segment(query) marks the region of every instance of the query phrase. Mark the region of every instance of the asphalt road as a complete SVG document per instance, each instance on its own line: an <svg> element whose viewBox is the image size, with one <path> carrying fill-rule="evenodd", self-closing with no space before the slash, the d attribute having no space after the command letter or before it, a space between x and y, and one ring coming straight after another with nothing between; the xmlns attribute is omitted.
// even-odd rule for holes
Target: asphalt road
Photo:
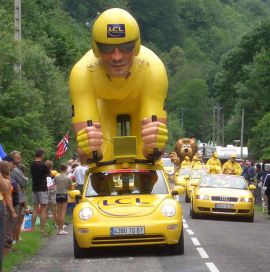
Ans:
<svg viewBox="0 0 270 272"><path fill-rule="evenodd" d="M181 256L167 256L164 251L157 247L153 248L126 248L102 249L92 252L86 259L74 259L73 255L72 232L72 226L68 226L69 235L65 236L55 236L46 240L45 244L38 254L13 270L23 272L41 272L45 271L58 272L90 271L97 272L107 271L114 272L124 271L133 272L153 271L180 272L244 272L266 272L270 271L270 259L269 255L270 245L270 220L258 215L255 216L255 223L249 223L235 220L213 219L190 219L189 214L189 205L181 201L183 206L185 235L185 254Z"/></svg>

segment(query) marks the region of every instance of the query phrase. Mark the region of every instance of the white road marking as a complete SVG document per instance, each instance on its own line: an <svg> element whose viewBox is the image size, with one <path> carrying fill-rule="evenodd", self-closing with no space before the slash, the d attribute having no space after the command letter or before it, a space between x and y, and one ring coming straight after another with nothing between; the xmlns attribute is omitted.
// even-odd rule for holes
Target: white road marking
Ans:
<svg viewBox="0 0 270 272"><path fill-rule="evenodd" d="M186 229L186 231L187 231L189 235L194 235L194 232L190 229Z"/></svg>
<svg viewBox="0 0 270 272"><path fill-rule="evenodd" d="M197 248L196 248L199 253L201 257L201 258L206 259L204 258L209 258L209 257L205 250L201 247Z"/></svg>
<svg viewBox="0 0 270 272"><path fill-rule="evenodd" d="M194 245L196 246L200 246L200 243L197 238L193 237L191 239Z"/></svg>
<svg viewBox="0 0 270 272"><path fill-rule="evenodd" d="M206 262L208 263L205 263L208 268L211 272L219 272L218 268L216 267L214 263L210 262Z"/></svg>
<svg viewBox="0 0 270 272"><path fill-rule="evenodd" d="M210 272L220 272L219 270L213 262L207 262L205 263L208 268ZM201 247L196 247L197 250L201 257L201 258L205 259L209 258L209 257L205 250ZM185 228L189 235L194 235L194 232L190 229L188 229L188 224L186 224L186 220L183 217L183 224L184 222L183 227ZM194 246L199 246L201 245L197 238L195 237L191 237L192 243L193 241Z"/></svg>

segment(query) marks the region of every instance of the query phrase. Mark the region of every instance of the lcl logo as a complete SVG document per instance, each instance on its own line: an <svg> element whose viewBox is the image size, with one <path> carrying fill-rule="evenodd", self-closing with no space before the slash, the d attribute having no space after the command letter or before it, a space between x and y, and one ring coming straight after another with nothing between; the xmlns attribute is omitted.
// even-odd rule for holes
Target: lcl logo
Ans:
<svg viewBox="0 0 270 272"><path fill-rule="evenodd" d="M141 200L140 198L118 198L120 199L112 200L106 200L108 199L103 200L103 206L107 206L122 205L146 205L151 203L142 201Z"/></svg>
<svg viewBox="0 0 270 272"><path fill-rule="evenodd" d="M125 25L123 24L108 24L107 27L107 38L118 38L125 37Z"/></svg>

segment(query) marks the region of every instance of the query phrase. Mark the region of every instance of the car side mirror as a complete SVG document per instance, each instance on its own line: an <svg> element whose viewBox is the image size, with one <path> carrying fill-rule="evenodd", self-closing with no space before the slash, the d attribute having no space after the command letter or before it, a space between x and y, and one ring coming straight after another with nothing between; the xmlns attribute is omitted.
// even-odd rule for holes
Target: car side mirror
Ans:
<svg viewBox="0 0 270 272"><path fill-rule="evenodd" d="M185 188L181 186L175 186L171 191L172 195L181 195L185 193Z"/></svg>
<svg viewBox="0 0 270 272"><path fill-rule="evenodd" d="M255 190L256 188L256 186L254 185L249 185L248 189L249 187L249 190Z"/></svg>
<svg viewBox="0 0 270 272"><path fill-rule="evenodd" d="M82 197L80 190L73 190L69 192L69 196L74 199L75 199L75 202L78 203L79 203L79 200L83 198Z"/></svg>

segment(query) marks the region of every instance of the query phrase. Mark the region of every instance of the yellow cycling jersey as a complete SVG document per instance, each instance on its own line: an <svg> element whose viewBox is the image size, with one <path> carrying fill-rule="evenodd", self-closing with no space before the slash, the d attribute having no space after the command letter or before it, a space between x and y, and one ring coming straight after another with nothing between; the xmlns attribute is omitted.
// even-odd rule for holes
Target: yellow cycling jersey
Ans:
<svg viewBox="0 0 270 272"><path fill-rule="evenodd" d="M228 161L223 165L222 169L223 173L227 174L231 174L240 175L242 174L242 170L241 165L237 162Z"/></svg>
<svg viewBox="0 0 270 272"><path fill-rule="evenodd" d="M221 170L221 163L219 159L214 157L210 157L212 158L209 158L206 164L206 165L209 169L209 172L212 174L219 174Z"/></svg>
<svg viewBox="0 0 270 272"><path fill-rule="evenodd" d="M103 135L103 143L102 147L103 155L103 161L112 159L112 137L117 136L117 124L116 119L118 115L125 114L129 115L131 120L130 125L131 127L130 136L137 136L137 158L145 158L142 154L141 123L143 118L150 118L153 114L157 116L159 121L166 123L166 113L164 109L165 98L167 94L168 82L166 70L161 60L150 50L143 46L141 46L139 55L135 57L129 73L125 78L110 78L103 66L100 65L99 59L94 56L92 50L89 51L76 63L71 72L70 79L70 95L73 111L72 124L79 124L82 129L87 125L86 121L91 120L94 122L100 122Z"/></svg>

